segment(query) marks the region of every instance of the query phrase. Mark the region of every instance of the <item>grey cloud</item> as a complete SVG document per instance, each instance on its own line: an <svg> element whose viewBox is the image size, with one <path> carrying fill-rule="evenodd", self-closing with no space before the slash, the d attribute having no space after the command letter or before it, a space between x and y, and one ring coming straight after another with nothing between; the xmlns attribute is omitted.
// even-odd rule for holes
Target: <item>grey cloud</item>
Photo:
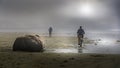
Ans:
<svg viewBox="0 0 120 68"><path fill-rule="evenodd" d="M67 5L72 5L72 3L76 3L78 1L72 0L1 0L0 7L0 30L27 30L36 30L40 31L40 29L44 31L45 29L47 32L47 28L50 26L53 26L55 28L56 32L62 31L67 32L76 32L80 25L82 25L85 30L89 32L90 31L96 31L101 32L101 31L105 32L114 29L120 29L120 27L118 27L119 23L116 18L119 18L116 16L120 15L117 11L119 11L118 6L120 6L115 4L118 3L117 0L106 0L105 5L109 7L110 9L111 10L107 12L113 12L113 14L102 16L106 18L99 19L95 18L91 19L81 18L83 17L68 16L61 13L56 12L62 7L64 8Z"/></svg>

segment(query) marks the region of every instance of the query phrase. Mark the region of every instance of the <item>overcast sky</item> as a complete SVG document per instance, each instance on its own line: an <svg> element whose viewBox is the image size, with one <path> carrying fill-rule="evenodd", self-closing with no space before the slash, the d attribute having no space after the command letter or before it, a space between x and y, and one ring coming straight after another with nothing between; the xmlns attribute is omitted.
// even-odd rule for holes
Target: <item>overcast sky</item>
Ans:
<svg viewBox="0 0 120 68"><path fill-rule="evenodd" d="M87 33L100 33L98 32L118 33L120 32L119 11L119 0L0 0L0 31L18 31L16 32L22 31L41 32L47 32L47 30L51 25L53 28L55 33L75 33L79 27L79 26L83 26L83 27Z"/></svg>

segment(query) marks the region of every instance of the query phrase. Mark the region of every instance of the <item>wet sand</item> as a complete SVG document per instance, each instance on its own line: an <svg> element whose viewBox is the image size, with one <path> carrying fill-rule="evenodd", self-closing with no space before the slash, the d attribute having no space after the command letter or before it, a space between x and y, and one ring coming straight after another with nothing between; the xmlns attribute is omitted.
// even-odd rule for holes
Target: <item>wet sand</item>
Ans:
<svg viewBox="0 0 120 68"><path fill-rule="evenodd" d="M23 52L25 53L21 52L1 52L0 55L0 68L120 68L120 64L119 66L120 60L120 55L106 54L86 54L70 53L33 53Z"/></svg>
<svg viewBox="0 0 120 68"><path fill-rule="evenodd" d="M82 51L76 48L76 46L74 46L77 42L76 37L63 37L55 36L51 38L50 38L46 36L41 36L41 38L39 38L43 41L45 48L45 49L47 52L40 53L42 52L13 52L12 50L12 46L16 37L22 36L26 34L14 33L3 33L1 34L0 35L0 68L120 68L120 64L119 66L120 60L120 54L113 54L107 53L109 54L104 54L104 52L105 51L99 50L96 49L97 48L102 48L100 47L102 46L98 47L98 45L97 45L88 46L90 45L84 45L85 48L83 48L82 47ZM87 49L92 52L90 46L91 47L93 46L93 48L97 50L95 50L93 52L93 53L87 53L81 52L84 51L86 49ZM79 53L75 52L74 54L74 49L78 51L80 51ZM94 52L95 51L101 51L100 53L95 53ZM58 51L53 52L54 50L52 49L56 49ZM105 46L103 48L107 48L110 46ZM52 52L49 52L49 50L50 49L51 49L50 51ZM107 51L106 49L103 50ZM84 43L87 44L89 43ZM99 54L102 53L103 53L103 54ZM71 49L72 47L73 49ZM114 52L116 52L115 50ZM118 50L118 47L117 48Z"/></svg>

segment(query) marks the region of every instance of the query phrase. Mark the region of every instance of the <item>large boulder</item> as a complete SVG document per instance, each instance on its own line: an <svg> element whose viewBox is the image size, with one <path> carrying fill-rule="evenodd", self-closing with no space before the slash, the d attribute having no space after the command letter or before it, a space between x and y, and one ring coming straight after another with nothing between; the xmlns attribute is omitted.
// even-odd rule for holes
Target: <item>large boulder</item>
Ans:
<svg viewBox="0 0 120 68"><path fill-rule="evenodd" d="M20 37L16 38L16 39L13 45L13 51L23 51L34 52L38 52L43 51L43 45L41 41L42 40L40 40L38 35L32 36L34 35L27 35L23 37Z"/></svg>

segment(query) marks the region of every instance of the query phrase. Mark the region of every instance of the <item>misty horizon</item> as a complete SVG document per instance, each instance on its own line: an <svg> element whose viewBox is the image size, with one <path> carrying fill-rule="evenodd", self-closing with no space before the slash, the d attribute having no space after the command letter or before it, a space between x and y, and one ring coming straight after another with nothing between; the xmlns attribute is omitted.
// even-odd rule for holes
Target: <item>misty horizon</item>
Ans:
<svg viewBox="0 0 120 68"><path fill-rule="evenodd" d="M118 34L120 33L120 29L119 24L120 26L119 17L119 13L117 13L119 10L119 0L106 0L102 1L96 0L85 0L87 1L79 0L78 1L72 0L33 0L25 0L27 1L21 0L0 0L0 32L33 32L48 33L48 29L50 26L53 27L53 33L59 33L64 34L68 33L73 34L75 35L80 25L81 26L82 26L86 33L86 35L93 34L99 34L103 33L108 34L106 33L114 34Z"/></svg>

